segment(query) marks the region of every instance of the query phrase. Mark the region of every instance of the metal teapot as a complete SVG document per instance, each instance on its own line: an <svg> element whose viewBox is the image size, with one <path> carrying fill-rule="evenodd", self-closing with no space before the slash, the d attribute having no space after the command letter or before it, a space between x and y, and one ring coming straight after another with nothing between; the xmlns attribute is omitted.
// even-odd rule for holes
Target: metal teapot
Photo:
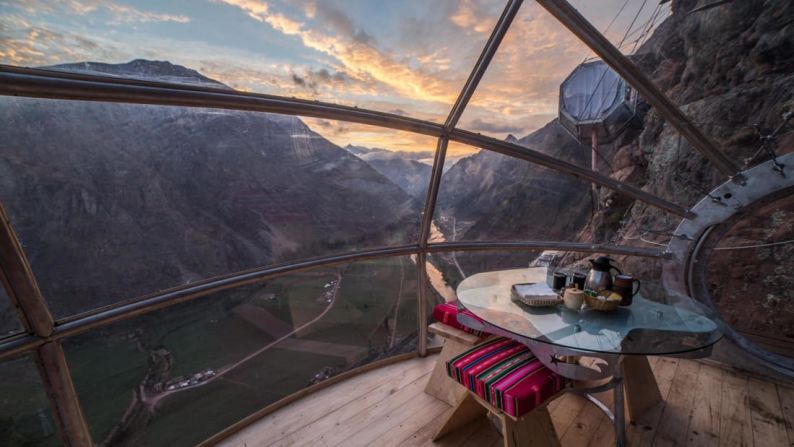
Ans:
<svg viewBox="0 0 794 447"><path fill-rule="evenodd" d="M612 269L616 270L619 275L623 273L615 266L610 263L615 261L608 257L602 256L590 261L592 267L586 278L585 285L585 289L588 289L596 291L605 290L611 290L613 283L611 272Z"/></svg>

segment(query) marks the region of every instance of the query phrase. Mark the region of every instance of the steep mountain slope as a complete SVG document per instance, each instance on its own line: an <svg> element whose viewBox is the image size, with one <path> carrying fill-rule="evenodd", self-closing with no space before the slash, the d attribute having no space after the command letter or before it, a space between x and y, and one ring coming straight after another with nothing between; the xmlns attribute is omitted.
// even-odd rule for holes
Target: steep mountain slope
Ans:
<svg viewBox="0 0 794 447"><path fill-rule="evenodd" d="M521 160L487 151L482 151L458 161L443 177L438 202L436 221L447 239L493 241L520 240L573 240L588 221L593 207L593 200L588 183ZM520 139L508 137L509 141L532 148L576 164L589 166L590 150L573 139L555 119L542 128ZM525 264L539 253L512 253L492 254L465 254L457 257L458 269L467 274L478 271ZM448 274L448 279L455 281L454 276L449 275L451 269L442 267Z"/></svg>
<svg viewBox="0 0 794 447"><path fill-rule="evenodd" d="M344 148L359 157L383 175L399 186L410 195L424 202L432 168L429 164L418 161L424 159L433 159L434 153L425 151L419 152L391 151L384 149L348 145Z"/></svg>
<svg viewBox="0 0 794 447"><path fill-rule="evenodd" d="M142 59L136 59L127 63L113 64L94 62L85 62L61 64L43 68L67 72L93 74L138 79L188 84L201 85L212 87L229 89L229 87L213 79L206 77L194 70L165 61L154 61Z"/></svg>
<svg viewBox="0 0 794 447"><path fill-rule="evenodd" d="M272 263L412 240L418 225L419 206L411 197L363 161L319 136L296 117L269 114L152 106L3 98L0 106L0 198L9 211L43 291L58 316L201 279ZM157 73L159 62L144 72Z"/></svg>
<svg viewBox="0 0 794 447"><path fill-rule="evenodd" d="M566 239L577 233L589 217L592 207L588 184L568 176L560 175L548 169L513 158L487 151L482 151L461 160L444 175L439 195L440 215L474 222L458 239L475 240L544 239ZM542 128L514 142L539 150L564 160L583 165L589 165L589 150L578 143L554 120Z"/></svg>

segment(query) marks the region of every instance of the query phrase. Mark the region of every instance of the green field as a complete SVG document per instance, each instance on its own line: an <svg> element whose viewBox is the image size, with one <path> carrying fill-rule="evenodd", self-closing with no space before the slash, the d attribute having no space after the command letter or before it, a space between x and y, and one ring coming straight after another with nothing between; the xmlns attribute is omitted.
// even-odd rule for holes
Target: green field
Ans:
<svg viewBox="0 0 794 447"><path fill-rule="evenodd" d="M352 359L321 352L298 351L276 347L263 352L222 377L204 385L173 394L162 401L144 428L138 426L124 440L125 445L170 446L193 445L258 409L309 385L313 377L323 368L338 372L386 355L393 325L394 307L402 280L403 290L397 317L395 352L400 349L400 341L410 342L416 333L416 284L414 264L407 258L394 258L340 266L342 281L334 306L322 319L297 335L297 339L337 344L361 354ZM248 286L206 297L70 340L65 347L77 390L95 442L103 442L129 406L134 392L146 374L150 350L166 348L172 357L169 378L232 364L274 340L273 336L240 316L240 306L255 306L293 327L301 323L291 321L297 310L305 321L320 314L327 306L323 297L328 283L337 277L337 269L326 269L285 276L260 285Z"/></svg>
<svg viewBox="0 0 794 447"><path fill-rule="evenodd" d="M0 446L53 446L62 445L55 424L50 412L48 400L38 375L37 368L32 358L28 356L18 358L0 363L0 419Z"/></svg>

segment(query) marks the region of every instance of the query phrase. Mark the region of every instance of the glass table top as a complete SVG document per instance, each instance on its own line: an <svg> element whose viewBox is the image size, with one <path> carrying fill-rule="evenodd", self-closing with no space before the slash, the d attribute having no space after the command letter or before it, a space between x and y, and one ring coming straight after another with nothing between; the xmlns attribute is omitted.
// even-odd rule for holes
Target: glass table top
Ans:
<svg viewBox="0 0 794 447"><path fill-rule="evenodd" d="M561 304L553 307L535 308L511 300L511 288L514 283L549 282L550 273L544 267L486 272L472 275L461 282L457 289L458 302L490 325L523 338L577 350L617 354L663 355L680 354L707 348L722 338L723 331L717 318L711 318L714 312L689 297L658 287L644 284L630 306L620 307L610 313L591 309L571 310Z"/></svg>

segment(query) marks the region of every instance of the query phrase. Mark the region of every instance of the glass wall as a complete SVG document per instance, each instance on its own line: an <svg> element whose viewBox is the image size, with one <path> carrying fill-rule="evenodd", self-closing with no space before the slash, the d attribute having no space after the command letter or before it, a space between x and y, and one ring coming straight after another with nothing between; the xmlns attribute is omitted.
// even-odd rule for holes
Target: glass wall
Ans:
<svg viewBox="0 0 794 447"><path fill-rule="evenodd" d="M772 350L793 358L790 348L794 342L794 242L794 197L788 196L747 212L729 227L716 232L717 243L706 259L705 283L713 302L725 321L744 333L753 340L768 346Z"/></svg>
<svg viewBox="0 0 794 447"><path fill-rule="evenodd" d="M437 138L335 120L225 110L3 97L0 103L0 194L52 313L59 320L146 295L255 268L369 249L416 244ZM319 268L215 293L63 340L67 359L93 440L98 445L192 446L267 405L356 367L417 349L417 287L429 287L428 316L434 304L455 299L455 288L465 278L483 271L544 265L570 272L587 270L592 254L540 251L450 252L427 255L428 284L417 284L415 256L394 257ZM0 14L6 47L0 50L0 63L265 93L348 105L438 122L445 119L504 6L503 1L419 2L260 2L221 0L195 5L140 3L11 2ZM593 53L534 2L525 2L463 115L459 127L536 150L640 188L680 205L691 205L721 179L681 136L643 102L621 136L592 150L590 142L576 137L557 120L561 83ZM576 178L511 157L450 142L429 242L573 241L663 247L679 218ZM695 104L705 95L694 83L697 73L681 65L683 46L670 34L648 39L670 10L615 0L603 5L573 2L633 60L694 117L713 115L718 105ZM0 362L0 445L47 445L60 443L32 359L26 357ZM650 280L660 277L659 261L615 255L623 271L643 279L649 297L664 295ZM779 328L789 322L778 288L791 285L771 278L766 301L749 301ZM713 134L735 154L746 154L756 135L747 129ZM697 122L713 130L748 122L738 101L716 122ZM0 338L21 328L0 287ZM773 213L774 237L786 218ZM714 279L730 284L736 277Z"/></svg>
<svg viewBox="0 0 794 447"><path fill-rule="evenodd" d="M34 361L30 356L26 355L21 357L3 360L0 364L0 445L12 447L43 446L58 446L62 445L58 429L51 413L48 400Z"/></svg>
<svg viewBox="0 0 794 447"><path fill-rule="evenodd" d="M78 394L95 443L118 445L192 446L262 407L344 371L395 354L415 351L417 328L417 291L415 263L408 257L395 257L311 270L221 292L73 338L64 344Z"/></svg>
<svg viewBox="0 0 794 447"><path fill-rule="evenodd" d="M5 337L22 331L22 326L17 314L16 309L14 309L8 297L4 286L0 283L0 339Z"/></svg>
<svg viewBox="0 0 794 447"><path fill-rule="evenodd" d="M0 197L21 240L42 291L56 319L127 299L216 276L286 261L385 246L415 243L430 171L424 160L436 140L367 126L352 126L332 120L304 120L294 116L204 109L15 98L0 98L0 174ZM403 140L410 150L392 150L391 143Z"/></svg>
<svg viewBox="0 0 794 447"><path fill-rule="evenodd" d="M0 50L0 62L20 66L44 66L50 69L227 88L337 103L443 122L463 85L504 6L504 0L475 2L437 1L377 2L361 1L225 1L181 2L7 2L0 13L6 50Z"/></svg>

